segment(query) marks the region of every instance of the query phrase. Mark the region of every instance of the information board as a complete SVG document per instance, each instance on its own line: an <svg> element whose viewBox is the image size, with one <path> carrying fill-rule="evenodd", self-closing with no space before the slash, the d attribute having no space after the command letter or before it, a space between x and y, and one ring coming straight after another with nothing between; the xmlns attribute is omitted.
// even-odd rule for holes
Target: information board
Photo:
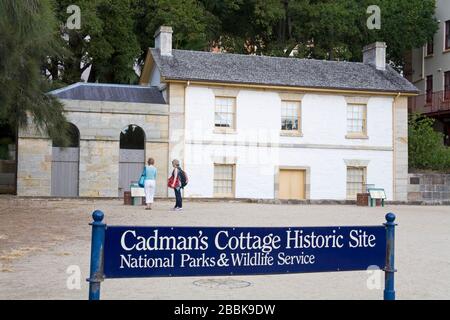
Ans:
<svg viewBox="0 0 450 320"><path fill-rule="evenodd" d="M139 277L196 276L272 274L364 270L371 266L377 266L381 269L385 267L386 251L386 230L384 226L320 227L276 227L272 228L262 227L235 228L219 227L152 227L108 226L105 232L104 255L104 276L108 278Z"/></svg>

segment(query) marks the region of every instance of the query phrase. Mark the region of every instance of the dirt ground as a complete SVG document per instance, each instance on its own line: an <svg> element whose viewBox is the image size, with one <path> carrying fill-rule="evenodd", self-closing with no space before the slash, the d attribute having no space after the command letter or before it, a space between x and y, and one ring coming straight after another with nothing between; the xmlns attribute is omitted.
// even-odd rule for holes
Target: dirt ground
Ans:
<svg viewBox="0 0 450 320"><path fill-rule="evenodd" d="M172 203L167 201L156 202L154 211L145 211L142 207L124 206L120 200L55 200L21 199L3 195L0 199L0 299L86 299L88 292L87 278L89 272L90 232L91 213L96 209L104 210L106 223L120 225L213 226L286 226L377 225L384 222L384 215L390 211L396 213L398 225L396 236L396 289L398 299L450 299L450 206L392 206L373 208L363 208L350 205L282 205L242 203L186 202L183 214L170 211ZM370 274L364 272L351 272L278 275L262 276L157 278L108 280L102 283L102 299L382 299L383 279L380 272L381 288L369 289L367 284ZM81 287L77 288L73 272L79 267Z"/></svg>

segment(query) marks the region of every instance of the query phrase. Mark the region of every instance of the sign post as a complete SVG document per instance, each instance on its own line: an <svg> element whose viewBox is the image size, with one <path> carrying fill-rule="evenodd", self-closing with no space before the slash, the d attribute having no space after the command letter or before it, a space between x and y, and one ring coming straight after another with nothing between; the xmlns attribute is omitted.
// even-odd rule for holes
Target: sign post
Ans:
<svg viewBox="0 0 450 320"><path fill-rule="evenodd" d="M386 237L387 241L386 250L386 265L384 270L385 272L385 281L384 300L395 300L394 275L396 271L394 266L395 248L395 228L396 224L394 223L395 219L395 215L392 213L388 213L385 218L386 218L386 223L384 224L386 227Z"/></svg>
<svg viewBox="0 0 450 320"><path fill-rule="evenodd" d="M89 283L89 300L100 300L100 283L104 280L103 269L103 257L104 249L105 233L106 225L102 221L104 217L103 211L95 210L92 215L94 221L91 223L92 227L91 254L90 276L87 280Z"/></svg>
<svg viewBox="0 0 450 320"><path fill-rule="evenodd" d="M377 266L385 272L384 300L395 300L394 275L396 271L394 267L395 216L392 212L386 215L386 223L378 226L293 227L180 227L146 226L105 226L103 211L93 211L90 277L89 282L89 300L100 300L100 284L104 279L117 278L240 275L284 274L295 273L348 271L366 270L372 266Z"/></svg>

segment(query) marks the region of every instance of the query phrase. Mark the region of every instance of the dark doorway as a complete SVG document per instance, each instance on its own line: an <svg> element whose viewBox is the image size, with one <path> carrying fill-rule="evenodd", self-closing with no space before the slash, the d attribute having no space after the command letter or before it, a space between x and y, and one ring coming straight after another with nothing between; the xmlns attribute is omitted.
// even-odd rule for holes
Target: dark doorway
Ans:
<svg viewBox="0 0 450 320"><path fill-rule="evenodd" d="M16 159L17 155L16 150L16 136L15 131L9 125L4 123L0 123L0 194L16 194L16 176L17 166Z"/></svg>
<svg viewBox="0 0 450 320"><path fill-rule="evenodd" d="M125 149L142 150L144 149L145 139L145 134L142 128L138 126L134 125L130 125L127 127L121 132L120 137L120 149Z"/></svg>
<svg viewBox="0 0 450 320"><path fill-rule="evenodd" d="M119 197L122 197L125 191L130 191L130 185L138 181L143 169L145 160L145 133L143 129L136 125L131 124L123 129L120 135L119 167L119 180L118 193Z"/></svg>

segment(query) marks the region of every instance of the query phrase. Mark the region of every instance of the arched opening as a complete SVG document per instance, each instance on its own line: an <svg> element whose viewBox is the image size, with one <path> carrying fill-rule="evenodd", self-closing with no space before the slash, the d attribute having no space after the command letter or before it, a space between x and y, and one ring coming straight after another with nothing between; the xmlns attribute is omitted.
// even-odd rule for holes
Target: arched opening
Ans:
<svg viewBox="0 0 450 320"><path fill-rule="evenodd" d="M120 136L119 170L119 189L118 191L119 197L122 197L125 191L130 191L130 185L138 181L142 171L145 160L145 133L142 128L134 124L130 124L121 131Z"/></svg>
<svg viewBox="0 0 450 320"><path fill-rule="evenodd" d="M16 194L16 172L17 168L16 157L16 132L8 123L4 123L0 121L0 194Z"/></svg>
<svg viewBox="0 0 450 320"><path fill-rule="evenodd" d="M53 141L52 146L52 166L51 195L57 197L77 197L79 194L79 169L80 147L80 134L78 129L73 123L68 123L68 132L69 140L67 146L62 146L60 142L56 141Z"/></svg>
<svg viewBox="0 0 450 320"><path fill-rule="evenodd" d="M135 150L141 150L145 149L145 134L143 129L139 126L130 124L120 132L120 149Z"/></svg>
<svg viewBox="0 0 450 320"><path fill-rule="evenodd" d="M78 129L74 124L70 123L67 124L68 144L64 146L63 146L62 142L53 140L52 145L53 147L62 148L79 148L80 140L80 134Z"/></svg>

